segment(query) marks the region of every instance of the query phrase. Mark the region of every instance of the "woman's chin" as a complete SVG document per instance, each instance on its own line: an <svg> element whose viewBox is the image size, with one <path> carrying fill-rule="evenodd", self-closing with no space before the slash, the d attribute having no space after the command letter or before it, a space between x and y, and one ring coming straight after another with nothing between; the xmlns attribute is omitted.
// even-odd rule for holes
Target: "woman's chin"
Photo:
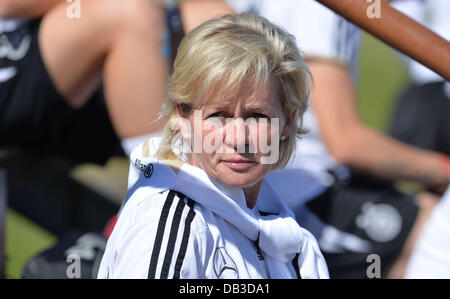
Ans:
<svg viewBox="0 0 450 299"><path fill-rule="evenodd" d="M203 170L211 177L217 181L229 187L236 188L246 188L252 186L261 181L264 177L271 169L262 164L254 163L237 163L221 161L220 163L214 164L213 163L204 165Z"/></svg>
<svg viewBox="0 0 450 299"><path fill-rule="evenodd" d="M220 182L230 187L235 188L243 188L255 185L256 183L260 181L263 176L256 176L253 174L232 171L220 177Z"/></svg>

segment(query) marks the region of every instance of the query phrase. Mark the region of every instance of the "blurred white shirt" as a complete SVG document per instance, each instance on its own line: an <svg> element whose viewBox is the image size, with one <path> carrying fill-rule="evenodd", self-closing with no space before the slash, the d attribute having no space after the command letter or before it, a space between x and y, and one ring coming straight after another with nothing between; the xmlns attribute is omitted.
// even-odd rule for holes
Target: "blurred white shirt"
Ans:
<svg viewBox="0 0 450 299"><path fill-rule="evenodd" d="M6 32L10 32L15 30L19 27L23 25L26 21L25 19L11 18L13 19L7 18L0 18L0 33Z"/></svg>
<svg viewBox="0 0 450 299"><path fill-rule="evenodd" d="M439 35L445 39L450 41L450 0L400 0L392 3L392 6ZM443 78L431 70L412 59L405 57L411 78L416 84L423 84L436 81L442 81Z"/></svg>
<svg viewBox="0 0 450 299"><path fill-rule="evenodd" d="M305 58L314 57L329 60L349 66L355 79L357 75L357 69L360 40L360 32L358 28L327 8L315 1L311 0L226 0L237 12L251 12L267 18L268 20L284 29L295 37L299 48ZM295 205L301 205L321 193L335 181L328 171L330 169L338 169L348 175L348 169L339 165L329 152L320 133L318 121L311 105L304 115L303 126L309 132L298 140L296 150L291 160L285 169L269 173L268 178L283 196L284 198L289 199L291 208L295 209Z"/></svg>

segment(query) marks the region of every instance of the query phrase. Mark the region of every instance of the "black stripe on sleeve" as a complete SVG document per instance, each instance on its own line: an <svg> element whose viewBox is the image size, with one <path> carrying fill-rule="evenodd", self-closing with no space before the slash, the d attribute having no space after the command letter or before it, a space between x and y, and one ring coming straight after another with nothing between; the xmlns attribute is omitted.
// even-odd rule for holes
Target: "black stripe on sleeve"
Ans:
<svg viewBox="0 0 450 299"><path fill-rule="evenodd" d="M191 224L194 218L196 213L195 214L194 208L195 202L191 199L188 198L188 205L190 209L185 221L185 227L183 235L182 240L181 246L179 251L175 266L175 272L173 278L175 279L179 279L182 265L186 254L189 238L190 234L190 230Z"/></svg>
<svg viewBox="0 0 450 299"><path fill-rule="evenodd" d="M170 209L171 205L172 205L175 193L172 191L170 191L164 204L161 214L157 230L157 232L151 258L148 275L148 279L154 279L155 277L158 260L162 241L164 234L165 227Z"/></svg>
<svg viewBox="0 0 450 299"><path fill-rule="evenodd" d="M169 271L173 253L175 248L175 245L179 229L180 222L185 205L183 196L181 197L177 205L173 219L169 237L166 253L164 258L163 265L160 278L163 279L167 279Z"/></svg>
<svg viewBox="0 0 450 299"><path fill-rule="evenodd" d="M299 267L299 258L300 254L298 252L292 262L297 276L297 279L302 279Z"/></svg>

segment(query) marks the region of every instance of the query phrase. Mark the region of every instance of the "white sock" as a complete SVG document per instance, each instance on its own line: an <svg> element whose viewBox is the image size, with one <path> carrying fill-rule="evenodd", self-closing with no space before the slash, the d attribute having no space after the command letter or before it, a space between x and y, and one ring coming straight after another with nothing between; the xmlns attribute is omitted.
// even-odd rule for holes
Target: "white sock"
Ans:
<svg viewBox="0 0 450 299"><path fill-rule="evenodd" d="M432 278L439 278L441 279L450 278L450 190L450 186L444 195L434 209L414 249L406 270L405 278L421 279Z"/></svg>

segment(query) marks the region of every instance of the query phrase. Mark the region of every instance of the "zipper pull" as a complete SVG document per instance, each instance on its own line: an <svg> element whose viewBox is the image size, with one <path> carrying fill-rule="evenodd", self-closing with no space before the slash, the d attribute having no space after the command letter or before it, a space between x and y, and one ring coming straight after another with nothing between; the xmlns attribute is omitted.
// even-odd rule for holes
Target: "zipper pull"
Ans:
<svg viewBox="0 0 450 299"><path fill-rule="evenodd" d="M261 261L265 260L264 259L264 256L261 250L258 245L256 246L257 250L258 259Z"/></svg>

